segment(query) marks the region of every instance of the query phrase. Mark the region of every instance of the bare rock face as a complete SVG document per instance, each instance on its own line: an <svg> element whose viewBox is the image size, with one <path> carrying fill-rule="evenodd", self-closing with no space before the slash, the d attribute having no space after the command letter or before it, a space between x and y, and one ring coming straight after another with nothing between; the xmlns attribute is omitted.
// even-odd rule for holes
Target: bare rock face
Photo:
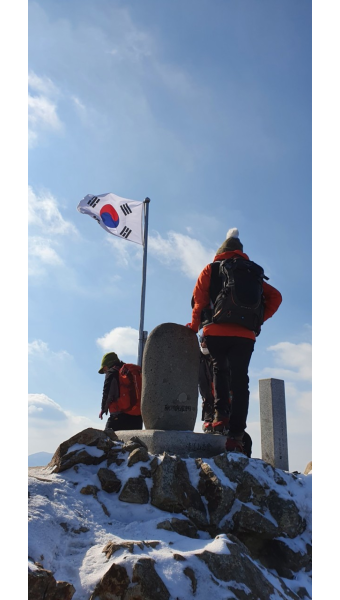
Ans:
<svg viewBox="0 0 340 600"><path fill-rule="evenodd" d="M94 590L89 600L120 600L125 597L125 593L130 583L129 577L125 568L119 565L113 563L97 585Z"/></svg>
<svg viewBox="0 0 340 600"><path fill-rule="evenodd" d="M131 452L128 459L128 466L130 467L137 463L138 462L148 462L150 459L147 449L143 447L138 447Z"/></svg>
<svg viewBox="0 0 340 600"><path fill-rule="evenodd" d="M140 542L132 541L123 541L118 543L111 541L106 544L102 551L106 556L108 560L114 553L122 549L127 551L133 555L135 546L137 546L141 551L145 548L156 548L161 543L158 541L148 540L150 541L138 541Z"/></svg>
<svg viewBox="0 0 340 600"><path fill-rule="evenodd" d="M109 493L118 493L122 485L121 481L118 478L113 471L107 468L100 468L97 474L101 484L101 488L105 491Z"/></svg>
<svg viewBox="0 0 340 600"><path fill-rule="evenodd" d="M64 471L80 463L88 465L95 464L99 464L105 460L108 454L114 445L114 442L119 439L113 431L109 430L104 431L91 428L88 428L70 438L59 446L47 467L54 467L54 472L56 473ZM85 449L81 449L68 452L70 448L77 444L92 447L96 447L99 452L92 454Z"/></svg>
<svg viewBox="0 0 340 600"><path fill-rule="evenodd" d="M157 573L154 566L155 561L149 558L141 558L133 565L132 583L136 583L134 587L129 588L123 600L170 600L170 594L162 580Z"/></svg>
<svg viewBox="0 0 340 600"><path fill-rule="evenodd" d="M198 538L197 527L190 521L186 519L179 519L175 517L174 518L167 520L161 522L157 524L157 529L162 529L170 531L174 531L180 535L192 538Z"/></svg>
<svg viewBox="0 0 340 600"><path fill-rule="evenodd" d="M244 456L240 456L237 461L231 459L227 452L219 455L215 456L213 460L217 467L221 469L226 477L233 483L238 483L242 481L245 470L248 467L250 459Z"/></svg>
<svg viewBox="0 0 340 600"><path fill-rule="evenodd" d="M147 486L145 482L145 478L141 476L134 478L130 478L125 484L119 496L119 500L130 503L139 504L144 504L148 503L149 499L149 491Z"/></svg>
<svg viewBox="0 0 340 600"><path fill-rule="evenodd" d="M234 580L238 586L243 586L243 589L230 587L238 600L256 600L260 598L281 598L284 600L291 599L298 600L298 596L290 591L282 580L281 584L285 594L282 594L275 588L271 584L263 574L261 568L254 563L249 556L246 548L238 539L233 536L229 535L228 540L233 542L232 544L225 542L230 553L226 554L216 554L206 551L195 555L206 564L215 578L224 581Z"/></svg>
<svg viewBox="0 0 340 600"><path fill-rule="evenodd" d="M183 573L190 579L191 583L192 591L194 595L197 589L197 578L196 578L194 570L190 567L186 567L185 569L184 567Z"/></svg>
<svg viewBox="0 0 340 600"><path fill-rule="evenodd" d="M199 349L197 338L192 330L184 326L172 323L166 323L158 326L150 334L146 343L143 358L142 376L143 380L141 407L142 416L146 429L165 430L193 431L197 415L198 395Z"/></svg>
<svg viewBox="0 0 340 600"><path fill-rule="evenodd" d="M293 551L282 539L274 539L266 544L261 553L261 561L266 567L270 569L274 568L280 576L289 579L294 578L294 574L304 569L311 572L312 564L312 546L309 544L306 545L306 553L298 552Z"/></svg>
<svg viewBox="0 0 340 600"><path fill-rule="evenodd" d="M56 581L51 571L46 570L42 568L38 567L34 569L29 569L28 578L28 600L71 600L75 592L75 589L73 585L69 583L61 581Z"/></svg>
<svg viewBox="0 0 340 600"><path fill-rule="evenodd" d="M285 535L292 539L303 532L306 526L304 519L302 519L296 505L293 501L284 499L273 490L268 494L266 503L271 515L272 515L278 524L278 535Z"/></svg>
<svg viewBox="0 0 340 600"><path fill-rule="evenodd" d="M199 483L198 488L199 493L206 498L208 505L208 509L210 517L210 524L214 526L218 526L221 520L230 510L235 500L235 491L230 487L223 486L218 478L209 465L200 460L195 462L201 466Z"/></svg>
<svg viewBox="0 0 340 600"><path fill-rule="evenodd" d="M166 587L154 568L155 561L148 558L140 558L133 564L132 579L131 583L125 568L119 565L113 563L97 585L89 600L170 600L170 595Z"/></svg>
<svg viewBox="0 0 340 600"><path fill-rule="evenodd" d="M80 489L80 493L84 495L91 495L95 497L96 497L99 490L99 489L97 486L89 484L90 485L85 486Z"/></svg>
<svg viewBox="0 0 340 600"><path fill-rule="evenodd" d="M261 540L272 539L279 534L279 529L271 519L259 512L244 504L241 504L238 511L233 515L233 525L232 530L234 534L238 536L243 540L248 539L247 536L241 535L247 533L258 539L259 536Z"/></svg>
<svg viewBox="0 0 340 600"><path fill-rule="evenodd" d="M153 475L153 486L151 492L151 504L162 510L178 513L182 512L192 518L193 522L206 522L205 509L199 492L194 488L190 482L189 476L186 465L179 457L174 457L164 453L163 461L159 464Z"/></svg>

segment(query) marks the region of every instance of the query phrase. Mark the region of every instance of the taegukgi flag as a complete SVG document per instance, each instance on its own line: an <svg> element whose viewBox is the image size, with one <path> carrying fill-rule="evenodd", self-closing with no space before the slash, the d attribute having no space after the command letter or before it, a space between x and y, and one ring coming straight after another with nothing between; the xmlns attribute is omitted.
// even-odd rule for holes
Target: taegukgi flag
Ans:
<svg viewBox="0 0 340 600"><path fill-rule="evenodd" d="M77 210L82 213L89 215L97 221L103 229L112 234L130 241L143 245L143 234L142 230L143 216L143 202L140 202L122 198L112 193L98 195L88 194L78 203Z"/></svg>

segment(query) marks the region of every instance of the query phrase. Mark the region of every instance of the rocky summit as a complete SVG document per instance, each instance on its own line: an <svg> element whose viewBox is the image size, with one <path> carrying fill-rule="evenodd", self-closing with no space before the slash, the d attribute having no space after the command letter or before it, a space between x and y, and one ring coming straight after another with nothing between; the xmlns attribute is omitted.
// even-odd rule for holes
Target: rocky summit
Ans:
<svg viewBox="0 0 340 600"><path fill-rule="evenodd" d="M206 600L212 597L216 600L276 600L283 599L306 600L311 598L311 474L292 473L274 468L260 459L249 459L238 453L223 453L208 459L182 458L165 452L161 455L151 455L141 440L135 436L124 442L119 440L115 433L87 428L60 445L48 466L29 468L29 600Z"/></svg>

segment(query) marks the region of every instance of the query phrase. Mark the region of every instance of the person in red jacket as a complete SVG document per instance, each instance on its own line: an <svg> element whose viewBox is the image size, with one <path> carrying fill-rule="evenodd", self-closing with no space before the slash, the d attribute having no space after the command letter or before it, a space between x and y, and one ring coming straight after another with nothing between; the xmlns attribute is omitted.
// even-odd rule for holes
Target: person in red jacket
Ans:
<svg viewBox="0 0 340 600"><path fill-rule="evenodd" d="M232 323L211 323L203 327L203 334L212 359L213 369L213 380L215 393L214 402L214 418L212 426L214 432L222 432L227 430L226 450L232 450L243 451L242 439L245 431L249 405L249 383L248 370L255 343L255 332L240 325ZM189 325L194 332L198 332L201 322L201 313L215 301L216 293L222 286L222 281L212 264L208 264L199 275L194 289L192 303L192 321ZM226 239L217 251L213 262L240 257L249 261L249 256L243 252L243 246L239 238L239 230L235 228L228 231ZM264 314L264 321L272 317L279 307L282 301L282 297L279 291L263 280ZM229 387L228 374L230 378L233 394L231 411L229 407ZM212 290L214 290L215 297L211 298Z"/></svg>
<svg viewBox="0 0 340 600"><path fill-rule="evenodd" d="M103 356L100 368L98 374L105 374L101 406L99 417L102 421L104 415L109 411L109 417L106 424L105 429L111 429L115 431L122 430L137 430L143 428L143 424L142 417L140 413L140 404L135 403L135 408L132 412L122 409L121 402L121 392L120 385L119 370L125 363L118 358L117 354L113 352L109 352Z"/></svg>

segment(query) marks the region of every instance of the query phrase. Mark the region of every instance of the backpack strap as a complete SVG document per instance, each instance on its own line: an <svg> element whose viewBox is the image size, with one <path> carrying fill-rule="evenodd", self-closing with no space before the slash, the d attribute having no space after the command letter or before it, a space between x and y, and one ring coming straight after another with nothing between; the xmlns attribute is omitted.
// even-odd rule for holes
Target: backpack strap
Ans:
<svg viewBox="0 0 340 600"><path fill-rule="evenodd" d="M224 289L227 287L231 287L235 285L233 270L231 262L228 262L228 260L225 260L220 263L219 268L219 274L222 279Z"/></svg>

